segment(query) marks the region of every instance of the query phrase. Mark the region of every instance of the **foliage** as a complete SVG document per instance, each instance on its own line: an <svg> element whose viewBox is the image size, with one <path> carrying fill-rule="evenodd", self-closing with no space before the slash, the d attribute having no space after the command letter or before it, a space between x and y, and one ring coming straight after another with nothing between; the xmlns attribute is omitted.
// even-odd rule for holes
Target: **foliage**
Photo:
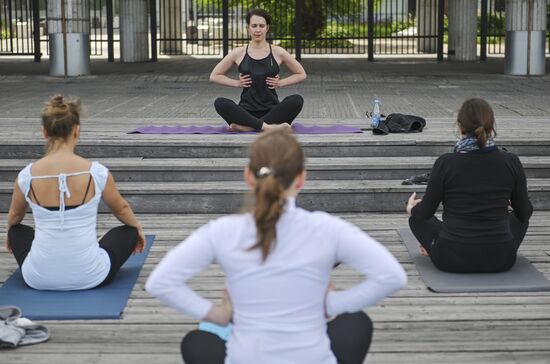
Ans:
<svg viewBox="0 0 550 364"><path fill-rule="evenodd" d="M306 40L310 40L318 38L328 31L327 28L329 24L334 18L359 16L363 13L362 0L334 1L303 0L304 7L301 14L301 28L302 38ZM295 0L228 0L229 8L238 7L247 10L253 8L261 8L266 10L272 17L271 33L276 35L278 38L282 38L294 36L295 12ZM205 7L202 9L221 9L221 0L197 0L198 7ZM281 11L282 6L289 11ZM377 0L374 2L379 2L382 0Z"/></svg>
<svg viewBox="0 0 550 364"><path fill-rule="evenodd" d="M0 18L0 39L9 39L10 37L10 32L7 26L3 25L5 24ZM0 7L3 6L2 1L3 0L0 0Z"/></svg>
<svg viewBox="0 0 550 364"><path fill-rule="evenodd" d="M495 14L489 14L487 20L488 26L487 24L488 33L491 35L505 35L506 31L506 22L505 15ZM478 32L481 28L481 18L482 17L478 16L477 20L477 24Z"/></svg>

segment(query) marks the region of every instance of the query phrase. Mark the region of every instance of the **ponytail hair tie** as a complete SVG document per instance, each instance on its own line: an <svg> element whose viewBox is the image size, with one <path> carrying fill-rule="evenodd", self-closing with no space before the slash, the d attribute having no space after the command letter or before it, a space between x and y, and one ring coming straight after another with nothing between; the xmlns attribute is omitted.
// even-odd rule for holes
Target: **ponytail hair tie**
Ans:
<svg viewBox="0 0 550 364"><path fill-rule="evenodd" d="M263 166L265 167L261 167L256 173L256 177L259 178L261 178L266 177L270 175L273 175L273 170L269 167Z"/></svg>

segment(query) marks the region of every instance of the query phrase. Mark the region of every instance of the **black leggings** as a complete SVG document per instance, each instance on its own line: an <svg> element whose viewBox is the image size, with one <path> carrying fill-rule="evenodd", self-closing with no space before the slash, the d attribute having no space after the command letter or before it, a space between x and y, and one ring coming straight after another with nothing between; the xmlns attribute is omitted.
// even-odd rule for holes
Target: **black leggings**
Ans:
<svg viewBox="0 0 550 364"><path fill-rule="evenodd" d="M108 274L104 281L97 286L102 286L111 282L115 277L120 268L126 261L132 253L136 246L138 239L138 234L136 228L123 225L113 228L104 235L99 242L100 247L104 249L109 255L111 266ZM35 232L32 227L23 224L19 224L11 227L8 232L8 237L12 251L19 266L21 267L31 248Z"/></svg>
<svg viewBox="0 0 550 364"><path fill-rule="evenodd" d="M373 324L369 317L363 312L359 312L351 314L343 314L338 316L327 324L327 333L331 342L331 348L338 361L339 364L362 364L367 354L371 342L373 331ZM225 359L226 352L225 341L213 333L197 330L192 330L183 339L181 343L181 352L185 364L197 364L201 363L216 364L223 364Z"/></svg>
<svg viewBox="0 0 550 364"><path fill-rule="evenodd" d="M443 227L443 222L434 217L428 220L421 220L411 217L408 222L411 230L419 242L426 250L435 266L443 271L459 273L486 273L506 271L514 265L516 258L517 252L526 234L529 225L528 221L522 222L517 219L514 213L510 213L508 217L513 240L508 242L488 243L482 243L463 241L458 242L440 238L439 235Z"/></svg>
<svg viewBox="0 0 550 364"><path fill-rule="evenodd" d="M260 111L256 112L248 111L238 105L233 101L229 99L221 97L216 99L214 105L217 112L229 125L234 124L250 127L258 131L262 128L264 122L268 124L279 124L286 123L291 124L292 122L300 112L303 106L304 101L302 96L295 94L284 98L281 102L268 111Z"/></svg>

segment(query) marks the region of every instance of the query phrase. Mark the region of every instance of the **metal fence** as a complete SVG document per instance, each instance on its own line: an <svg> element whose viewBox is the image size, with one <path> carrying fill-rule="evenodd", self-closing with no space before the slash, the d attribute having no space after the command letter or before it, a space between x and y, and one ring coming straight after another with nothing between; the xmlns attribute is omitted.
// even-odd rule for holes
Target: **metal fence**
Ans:
<svg viewBox="0 0 550 364"><path fill-rule="evenodd" d="M35 43L34 32L37 22L35 18L36 12L33 11L39 1L27 0L0 0L0 55L35 55Z"/></svg>
<svg viewBox="0 0 550 364"><path fill-rule="evenodd" d="M88 0L87 6L89 10L90 34L90 55L95 56L101 56L107 54L109 47L109 43L115 42L119 42L119 37L109 42L109 29L113 27L114 11L119 8L117 7L118 0ZM40 22L45 25L41 29L41 34L40 38L41 44L41 49L44 54L49 54L49 36L46 21L46 16L48 9L47 0L39 0ZM118 32L116 32L112 28L112 34L118 36Z"/></svg>
<svg viewBox="0 0 550 364"><path fill-rule="evenodd" d="M505 10L505 0L488 0L487 30L487 53L492 54L504 54L505 49L504 49L506 29Z"/></svg>
<svg viewBox="0 0 550 364"><path fill-rule="evenodd" d="M230 6L229 1L219 0L158 0L157 5L157 13L159 53L167 55L179 55L183 54L196 55L224 55L231 48L246 44L248 41L248 37L244 17L249 8L265 6L262 1L244 0ZM294 47L294 38L295 0L279 0L270 10L273 20L270 28L269 37L272 42L293 51Z"/></svg>
<svg viewBox="0 0 550 364"><path fill-rule="evenodd" d="M244 16L248 9L255 7L262 7L270 13L272 20L269 36L272 42L285 48L299 57L303 54L364 54L372 58L374 54L437 54L438 47L442 47L444 1L440 0L340 0L327 1L295 0L266 1L256 0L235 1L222 0L160 0L157 4L158 38L160 54L173 55L179 54L202 55L224 55L230 48L248 43L248 38ZM417 13L416 8L423 10ZM417 1L421 6L417 8Z"/></svg>
<svg viewBox="0 0 550 364"><path fill-rule="evenodd" d="M40 60L41 55L49 52L48 46L49 40L46 18L47 14L47 0L0 0L0 55L34 55L36 60ZM90 28L90 55L100 56L105 54L111 44L120 41L115 35L119 35L113 27L113 10L119 8L112 5L119 0L88 0ZM108 37L110 28L112 36Z"/></svg>
<svg viewBox="0 0 550 364"><path fill-rule="evenodd" d="M285 48L299 58L304 54L349 54L366 55L371 60L377 55L411 55L428 54L443 60L445 49L446 25L445 0L335 0L329 1L302 0L150 0L150 16L153 60L158 55L200 55L223 56L232 48L249 43L244 17L249 8L264 7L273 17L269 33L270 41ZM34 55L38 61L42 53L48 54L47 0L0 0L0 55ZM88 0L89 11L91 56L106 56L113 62L120 39L118 25L118 0ZM482 60L488 55L505 54L505 0L481 0L478 12L479 21L478 32ZM550 24L549 20L546 52L550 54Z"/></svg>

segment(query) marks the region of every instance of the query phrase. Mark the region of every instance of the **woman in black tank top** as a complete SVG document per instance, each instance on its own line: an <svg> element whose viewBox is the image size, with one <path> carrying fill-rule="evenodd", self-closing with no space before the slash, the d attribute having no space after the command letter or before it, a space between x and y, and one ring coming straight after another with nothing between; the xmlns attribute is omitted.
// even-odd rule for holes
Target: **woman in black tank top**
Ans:
<svg viewBox="0 0 550 364"><path fill-rule="evenodd" d="M297 94L285 97L282 101L279 101L276 89L303 81L307 77L303 67L283 48L269 44L265 39L271 22L270 16L263 9L251 9L246 16L247 28L252 41L245 47L236 48L220 61L210 75L210 81L226 86L242 88L241 98L238 104L229 99L221 97L215 100L215 109L228 124L231 131L260 131L275 127L289 127L301 110L303 105L303 98ZM232 68L233 64L238 65L239 75L239 80L228 78L225 74ZM279 65L284 63L292 74L282 80L279 76L280 70Z"/></svg>

